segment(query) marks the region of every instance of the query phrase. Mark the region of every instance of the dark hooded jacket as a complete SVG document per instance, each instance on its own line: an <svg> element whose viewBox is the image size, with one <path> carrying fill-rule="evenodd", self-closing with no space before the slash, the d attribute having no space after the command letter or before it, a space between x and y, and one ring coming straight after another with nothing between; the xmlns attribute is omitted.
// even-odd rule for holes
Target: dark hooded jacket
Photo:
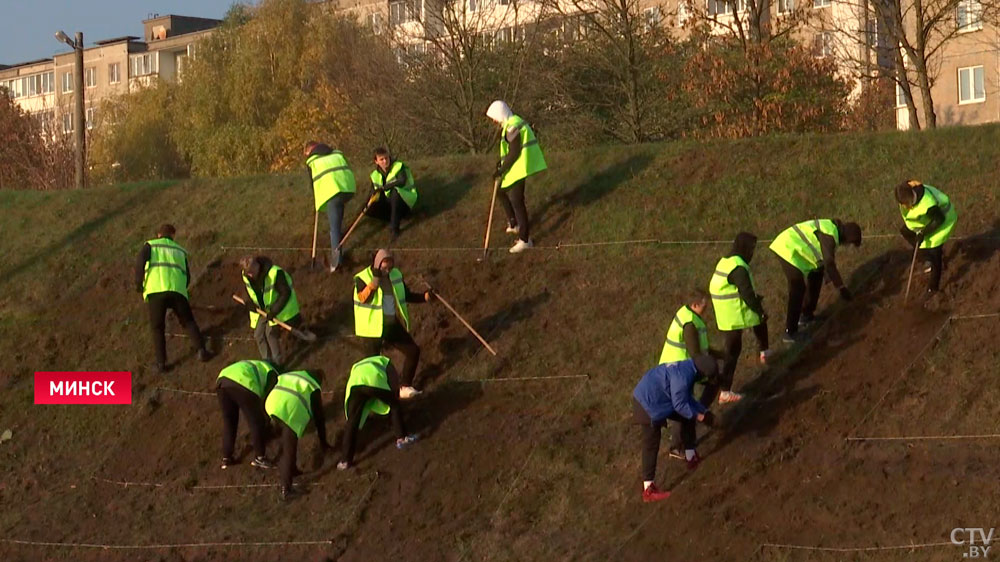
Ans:
<svg viewBox="0 0 1000 562"><path fill-rule="evenodd" d="M250 280L250 286L254 292L254 296L258 302L263 303L263 288L268 273L274 264L269 258L262 256L255 257L256 266L259 268L254 278ZM275 316L281 312L286 305L291 296L291 287L288 282L287 277L288 273L284 271L284 275L277 276L275 283L275 289L278 294L277 300L265 311L270 316ZM247 304L248 309L256 309L252 302Z"/></svg>
<svg viewBox="0 0 1000 562"><path fill-rule="evenodd" d="M760 296L754 290L749 271L742 267L736 267L727 277L728 282L737 287L740 298L752 310L763 317L764 313ZM757 237L749 233L741 232L737 236L727 257L740 256L748 265L752 258L757 240Z"/></svg>

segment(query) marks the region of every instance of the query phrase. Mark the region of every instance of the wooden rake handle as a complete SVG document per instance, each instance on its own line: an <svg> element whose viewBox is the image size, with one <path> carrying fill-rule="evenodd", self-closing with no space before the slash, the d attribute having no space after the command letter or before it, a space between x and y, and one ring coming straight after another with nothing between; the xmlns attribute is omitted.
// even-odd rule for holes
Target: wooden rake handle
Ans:
<svg viewBox="0 0 1000 562"><path fill-rule="evenodd" d="M496 356L498 354L475 329L435 290L431 289L429 292L433 295L458 319L479 341L492 355Z"/></svg>

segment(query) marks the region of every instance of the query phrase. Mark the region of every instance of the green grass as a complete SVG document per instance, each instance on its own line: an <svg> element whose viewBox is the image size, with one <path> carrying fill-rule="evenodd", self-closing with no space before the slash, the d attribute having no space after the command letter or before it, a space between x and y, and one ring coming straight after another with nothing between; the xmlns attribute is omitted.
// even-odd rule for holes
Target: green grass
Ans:
<svg viewBox="0 0 1000 562"><path fill-rule="evenodd" d="M511 394L516 405L545 413L529 444L499 440L494 446L513 457L493 479L477 480L481 507L438 539L458 559L597 559L614 551L636 523L629 515L637 457L627 420L629 394L638 377L656 360L668 322L691 288L706 286L712 268L729 243L698 245L645 244L540 250L514 258L499 250L492 265L475 266L476 252L403 251L400 258L410 279L423 275L438 281L443 294L461 293L461 309L513 319L491 337L503 358L494 362L465 350L448 367L443 379L589 374L587 383L528 383L514 389L483 386L482 405ZM134 184L75 192L0 192L0 317L0 429L14 427L14 441L0 445L0 459L23 477L33 470L57 475L98 473L126 436L143 431L152 394L146 387L133 408L31 407L31 373L36 370L129 369L141 373L150 355L144 309L131 287L131 265L139 246L165 221L178 226L177 240L191 252L195 279L213 260L236 260L242 252L224 251L223 246L309 247L313 201L300 171L283 175ZM903 179L918 178L949 193L961 216L956 236L981 234L995 228L1000 126L945 129L922 134L810 135L731 141L603 147L548 155L550 171L529 181L527 195L537 245L643 239L667 241L730 240L742 229L768 239L795 222L815 217L856 220L866 233L892 234L900 224L891 189ZM421 194L420 210L399 241L402 248L481 247L491 184L492 156L443 158L411 162ZM772 315L771 337L777 339L786 288L778 267L762 244L753 263L758 286ZM294 536L297 527L291 515L267 508L267 518L251 512L243 523L214 521L204 534L269 539L265 523ZM839 260L846 279L862 264L901 244L891 238L867 240L860 250L844 249ZM338 341L311 359L337 374L331 389L342 382L350 358ZM169 379L172 386L204 389L215 375L188 363ZM461 425L491 423L488 407L471 404L472 419L452 414L440 431L462 434ZM206 445L201 457L215 458L216 422L214 409L190 439ZM371 249L386 241L385 230L364 222L352 244ZM360 490L339 495L326 524L336 527ZM27 520L15 511L0 512L0 530L24 532ZM187 507L182 500L155 519L167 532ZM279 263L304 264L306 252L271 252ZM507 245L499 203L492 246ZM213 503L192 497L194 512L209 519ZM362 537L380 525L377 511L360 523ZM423 450L449 454L448 442L431 438ZM226 355L254 354L253 344L237 343ZM771 552L757 559L808 559L797 554ZM346 221L354 219L364 196L358 195L348 208ZM738 373L738 387L757 372L744 365ZM225 509L241 510L250 499L225 500ZM156 528L135 533L134 537L162 540ZM345 288L331 285L326 292L345 302ZM320 246L328 246L325 217L320 218ZM185 466L168 468L179 477L198 470ZM420 309L417 323L442 314ZM18 438L26 434L40 439L44 448ZM103 505L97 491L82 504ZM361 186L371 170L355 167ZM10 497L27 501L36 488ZM171 354L180 353L180 344L171 340ZM349 327L348 317L329 320ZM67 531L66 539L90 540ZM304 307L319 296L305 294ZM233 335L248 335L241 323ZM456 451L457 459L476 460Z"/></svg>

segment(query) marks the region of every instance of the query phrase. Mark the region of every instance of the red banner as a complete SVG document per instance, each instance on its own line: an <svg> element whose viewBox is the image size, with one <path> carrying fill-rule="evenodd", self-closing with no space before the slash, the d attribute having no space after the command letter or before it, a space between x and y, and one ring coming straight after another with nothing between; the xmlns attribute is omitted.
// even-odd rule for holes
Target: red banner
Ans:
<svg viewBox="0 0 1000 562"><path fill-rule="evenodd" d="M81 372L36 372L34 376L34 404L131 404L131 372Z"/></svg>

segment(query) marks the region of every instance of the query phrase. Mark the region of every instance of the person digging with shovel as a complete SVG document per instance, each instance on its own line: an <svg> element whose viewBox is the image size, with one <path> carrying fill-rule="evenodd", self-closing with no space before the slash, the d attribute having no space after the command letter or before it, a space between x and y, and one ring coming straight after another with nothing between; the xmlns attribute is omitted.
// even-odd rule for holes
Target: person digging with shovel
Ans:
<svg viewBox="0 0 1000 562"><path fill-rule="evenodd" d="M334 150L326 144L310 141L305 144L304 149L307 169L314 198L315 215L313 238L313 259L315 259L316 231L319 213L325 211L328 215L332 251L329 272L333 274L342 262L342 253L341 240L343 215L345 205L354 195L356 191L355 177L347 161L341 151Z"/></svg>
<svg viewBox="0 0 1000 562"><path fill-rule="evenodd" d="M641 426L642 469L643 485L642 498L644 502L654 502L668 498L671 492L658 490L654 482L662 429L669 419L680 424L684 451L688 469L693 471L702 462L696 450L696 423L702 423L710 427L714 424L714 415L700 402L694 398L692 391L695 380L703 376L711 384L718 384L718 365L716 359L706 354L679 362L660 364L646 372L633 391L633 422Z"/></svg>
<svg viewBox="0 0 1000 562"><path fill-rule="evenodd" d="M499 151L500 157L493 176L499 183L501 200L508 218L507 232L517 234L519 241L508 251L512 253L520 253L532 247L533 243L530 237L530 225L525 200L525 180L529 176L545 170L547 166L543 153L532 129L526 121L512 112L505 102L496 99L489 107L485 114L500 127Z"/></svg>
<svg viewBox="0 0 1000 562"><path fill-rule="evenodd" d="M420 354L420 349L410 334L409 303L429 302L434 297L431 290L420 293L413 293L405 285L402 274L395 266L392 253L385 249L379 249L376 253L372 265L354 275L355 285L353 297L356 335L362 338L366 344L369 356L379 356L385 346L395 347L404 354L399 398L408 399L420 393L413 385Z"/></svg>
<svg viewBox="0 0 1000 562"><path fill-rule="evenodd" d="M915 250L915 258L927 262L926 272L930 274L927 293L936 293L940 288L940 282L943 265L943 245L949 238L958 218L957 211L947 195L934 187L915 180L909 180L898 185L895 190L895 197L905 224L900 230L901 235Z"/></svg>
<svg viewBox="0 0 1000 562"><path fill-rule="evenodd" d="M278 368L286 358L282 343L284 329L277 324L276 319L292 327L296 327L302 324L297 295L293 288L290 275L265 256L246 256L240 262L242 277L250 302L246 302L246 309L249 315L250 326L254 331L254 337L262 358ZM263 310L265 314L261 315L257 310Z"/></svg>

